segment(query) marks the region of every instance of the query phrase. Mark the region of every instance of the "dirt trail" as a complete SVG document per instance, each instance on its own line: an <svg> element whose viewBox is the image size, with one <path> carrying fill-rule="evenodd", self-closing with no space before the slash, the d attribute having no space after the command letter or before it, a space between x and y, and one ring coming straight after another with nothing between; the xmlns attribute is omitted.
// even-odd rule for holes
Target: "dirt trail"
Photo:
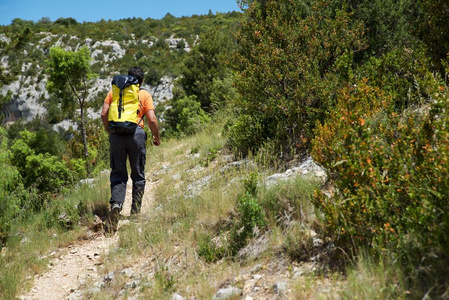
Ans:
<svg viewBox="0 0 449 300"><path fill-rule="evenodd" d="M107 236L100 234L90 241L78 243L54 252L49 256L54 257L50 262L49 270L45 273L35 277L33 288L25 295L19 298L24 300L37 299L70 299L77 298L77 292L80 286L84 284L88 279L95 279L99 277L97 268L101 266L103 258L108 252L111 247L117 244L119 235ZM147 180L144 196L142 203L142 214L145 214L151 206L155 187L157 183ZM130 178L128 182L125 202L121 214L128 217L131 208L132 182ZM128 221L126 220L119 221L119 228ZM151 177L147 174L147 178Z"/></svg>

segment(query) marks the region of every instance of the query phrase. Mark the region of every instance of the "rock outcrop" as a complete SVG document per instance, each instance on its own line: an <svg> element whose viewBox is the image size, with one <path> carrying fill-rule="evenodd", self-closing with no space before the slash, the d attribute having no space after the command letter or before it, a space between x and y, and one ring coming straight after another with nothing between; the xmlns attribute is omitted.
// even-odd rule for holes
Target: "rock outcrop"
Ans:
<svg viewBox="0 0 449 300"><path fill-rule="evenodd" d="M5 116L2 121L3 124L21 119L27 121L31 121L37 117L44 116L46 112L44 104L50 96L46 90L48 78L45 74L44 68L39 65L39 61L35 61L31 58L22 64L21 73L15 80L9 84L0 87L0 96L2 96L4 101L11 97L3 106L2 112ZM94 42L89 38L82 40L75 36L64 35L60 36L46 32L37 33L40 39L33 47L41 51L46 57L50 46L59 46L68 50L76 50L83 46L89 47L91 51L92 64L102 62L101 76L92 85L89 91L87 101L91 101L100 97L105 97L107 92L110 89L112 77L118 73L110 70L110 63L125 56L127 46L132 43L141 43L151 47L154 45L154 41L144 40L135 40L133 35L131 35L132 40L120 42L112 40L98 41ZM162 77L158 85L146 87L152 95L155 105L159 105L173 98L173 84L174 78L168 77ZM164 41L172 48L177 48L179 42L184 41L184 51L190 51L189 44L183 39L176 39L173 37ZM6 55L0 59L0 66L8 73L11 63ZM76 128L76 124L68 120L62 122L54 126L55 130L59 128L67 129L71 126ZM87 112L88 118L100 118L100 110L95 111L91 109ZM0 35L0 41L8 43L11 41L4 35ZM30 68L36 68L38 72L32 72L35 76L28 76ZM23 53L26 57L28 54L25 49Z"/></svg>

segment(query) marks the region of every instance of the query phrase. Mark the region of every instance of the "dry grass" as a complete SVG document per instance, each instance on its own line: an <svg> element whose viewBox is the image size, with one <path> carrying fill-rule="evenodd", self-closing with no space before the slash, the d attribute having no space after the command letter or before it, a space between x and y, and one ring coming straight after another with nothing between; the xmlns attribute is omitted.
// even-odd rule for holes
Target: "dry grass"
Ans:
<svg viewBox="0 0 449 300"><path fill-rule="evenodd" d="M31 215L23 221L15 223L12 232L16 232L8 240L5 246L2 250L3 254L0 258L0 298L5 299L13 299L31 287L34 274L40 274L48 268L49 259L48 254L57 249L68 245L76 241L85 237L85 231L83 226L88 226L91 221L93 209L108 201L108 184L105 184L105 178L99 178L96 186L83 186L67 193L65 197L54 200L40 211ZM72 230L67 230L58 226L57 221L59 214L67 208L79 207L81 204L83 212L80 219L82 227L75 223Z"/></svg>
<svg viewBox="0 0 449 300"><path fill-rule="evenodd" d="M258 274L263 277L257 285L260 290L254 299L275 297L274 285L280 280L289 281L290 291L284 296L288 299L347 299L354 295L362 299L376 299L376 289L356 292L363 285L380 288L384 297L401 295L400 284L398 290L391 289L391 277L381 277L382 272L392 273L387 265L379 266L374 263L361 263L346 275L326 267L326 259L313 260L319 255L325 255L325 247L313 247L313 235L326 240L321 234L323 225L311 202L311 195L317 184L308 180L298 179L281 183L267 190L262 184L257 196L266 213L268 228L257 237L250 241L248 246L234 258L228 257L209 263L199 255L199 238L209 235L218 246L223 244L228 230L236 216L237 196L245 192L243 180L252 171L263 175L267 171L252 164L243 164L239 167L230 167L228 154L222 151L224 140L220 133L223 124L217 123L198 135L177 140L166 141L159 147L151 147L148 152L149 172L153 181L158 180L153 207L143 219L120 230L119 248L111 252L105 263L105 273L113 271L120 275L120 270L131 267L141 278L140 287L136 290L123 289L126 280L120 277L92 298L97 299L112 299L118 297L138 296L145 299L170 299L174 291L187 298L210 299L219 289L230 285L243 289L246 282ZM300 276L297 270L305 270Z"/></svg>

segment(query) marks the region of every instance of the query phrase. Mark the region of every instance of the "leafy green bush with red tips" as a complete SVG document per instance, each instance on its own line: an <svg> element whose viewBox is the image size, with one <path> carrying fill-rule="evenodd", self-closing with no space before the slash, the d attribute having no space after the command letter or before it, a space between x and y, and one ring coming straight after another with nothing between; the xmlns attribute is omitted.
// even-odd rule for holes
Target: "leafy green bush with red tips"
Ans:
<svg viewBox="0 0 449 300"><path fill-rule="evenodd" d="M335 190L330 197L318 191L314 198L315 205L323 211L327 224L327 233L335 238L336 243L344 248L350 248L354 250L359 246L368 246L378 253L394 253L398 256L420 259L430 254L443 253L449 250L449 241L447 234L449 227L449 132L449 88L437 78L433 77L433 82L426 80L427 102L421 105L411 106L402 112L396 110L394 98L390 92L371 85L368 79L362 80L354 86L348 86L340 91L336 107L330 114L329 118L324 124L317 127L312 153L314 159L328 169Z"/></svg>

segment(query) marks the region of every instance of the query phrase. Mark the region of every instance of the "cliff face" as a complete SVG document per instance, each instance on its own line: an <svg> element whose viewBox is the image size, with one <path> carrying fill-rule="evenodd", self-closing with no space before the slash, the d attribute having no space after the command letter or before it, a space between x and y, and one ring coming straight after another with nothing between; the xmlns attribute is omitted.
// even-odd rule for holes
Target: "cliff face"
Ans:
<svg viewBox="0 0 449 300"><path fill-rule="evenodd" d="M77 36L55 35L50 33L40 32L33 38L38 42L28 44L20 55L23 59L15 62L11 61L10 56L3 56L0 60L0 64L6 75L10 72L12 64L21 64L19 75L14 77L14 81L0 87L0 96L4 98L1 111L4 115L3 124L21 119L29 121L37 117L45 115L46 111L44 104L50 96L46 90L47 81L48 77L43 66L48 58L49 49L54 46L58 46L68 50L76 50L83 46L87 46L91 49L92 65L96 64L101 66L99 75L89 92L88 101L106 96L106 92L110 89L112 77L119 73L116 69L116 61L124 58L129 45L150 48L154 46L154 40L137 40L131 35L131 40L120 42L109 40L93 42L89 37L81 41ZM162 104L173 97L173 78L165 76L159 80L159 84L155 86L146 86L152 95L156 106ZM179 51L178 43L182 41L185 53L191 50L185 40L172 38L164 39L170 51ZM88 118L99 118L99 110L88 109ZM0 34L0 39L7 44L11 41L4 35ZM64 121L59 125L63 125L68 121ZM38 57L35 52L39 53Z"/></svg>

